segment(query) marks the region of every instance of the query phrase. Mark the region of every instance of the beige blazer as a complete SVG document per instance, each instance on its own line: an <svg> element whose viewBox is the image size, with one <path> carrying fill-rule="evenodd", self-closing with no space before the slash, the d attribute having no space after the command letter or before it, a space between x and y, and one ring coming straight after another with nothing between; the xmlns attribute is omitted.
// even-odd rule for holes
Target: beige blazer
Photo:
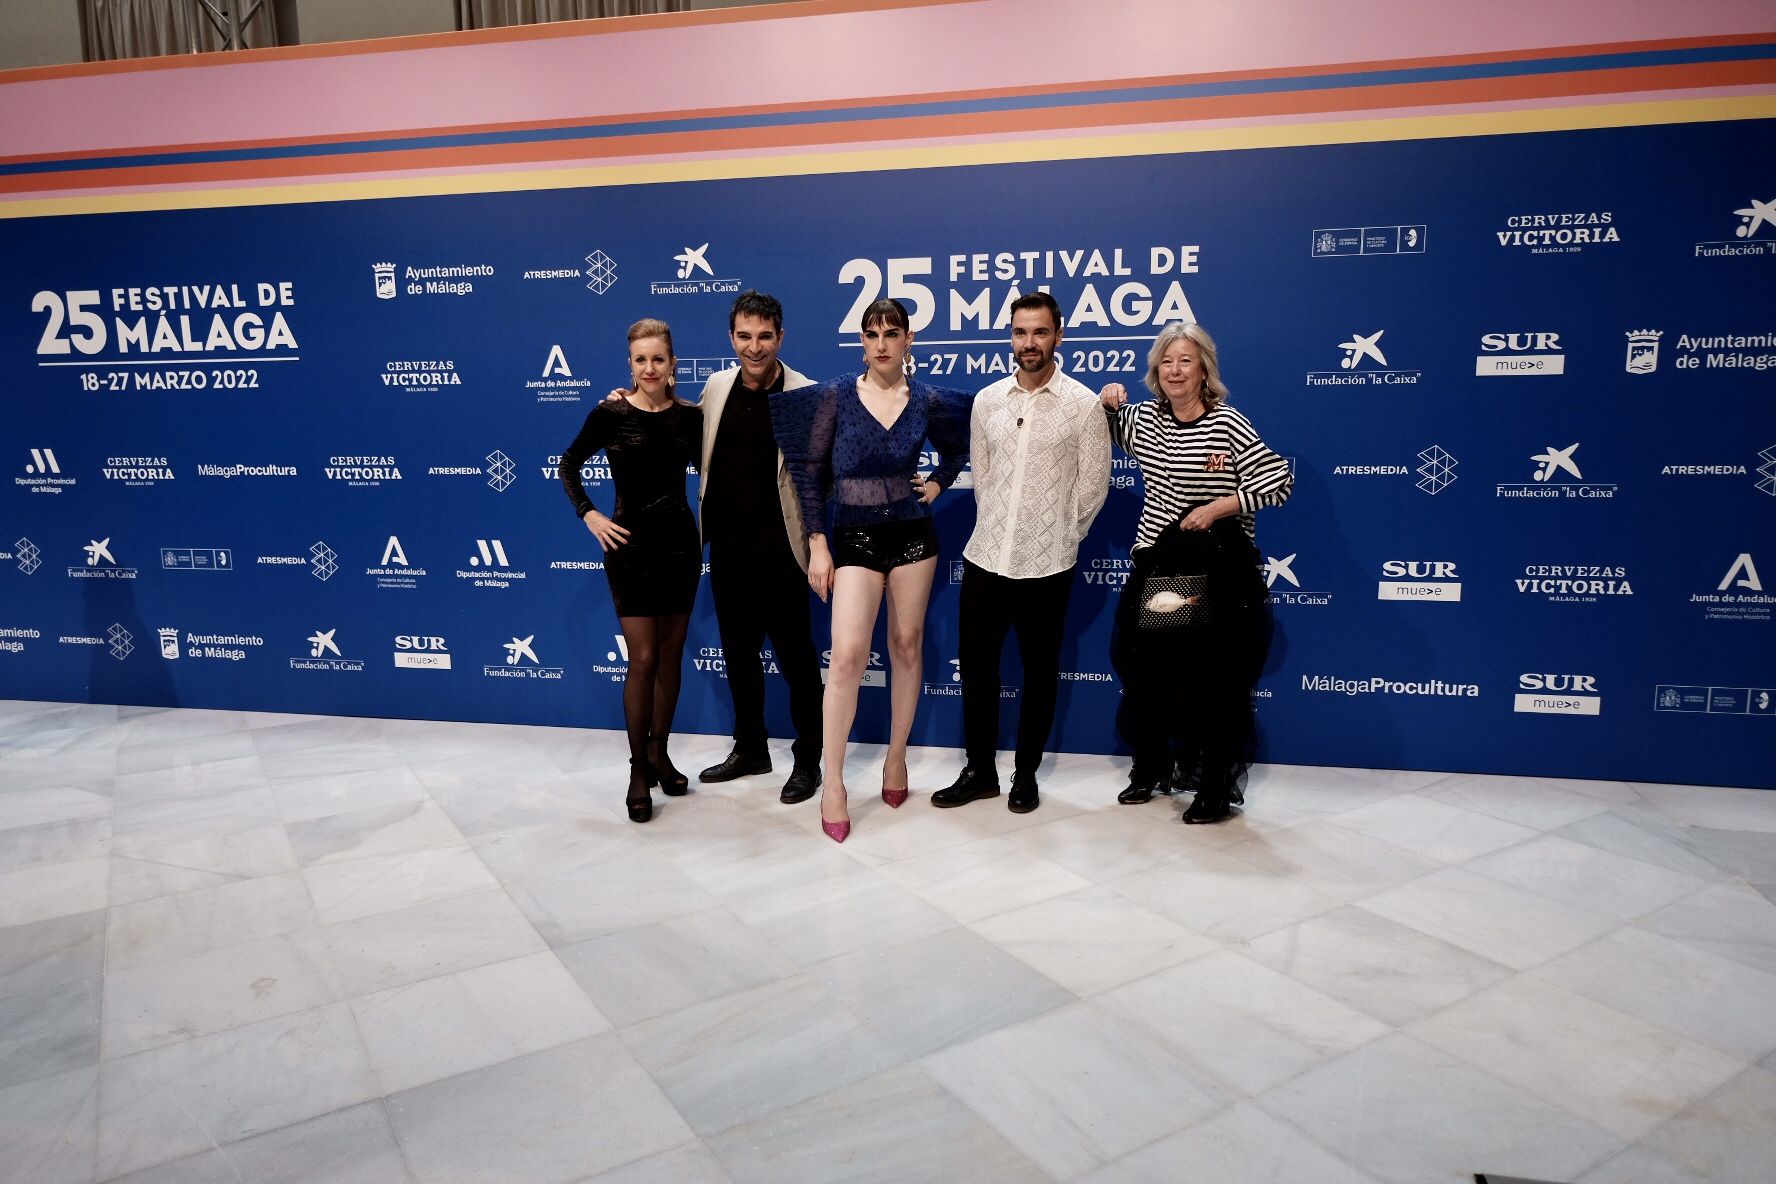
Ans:
<svg viewBox="0 0 1776 1184"><path fill-rule="evenodd" d="M702 420L701 457L699 467L699 523L702 518L702 502L707 489L710 459L725 402L739 374L738 366L715 373L707 380L701 396ZM787 537L799 566L806 572L809 564L808 546L799 500L780 449L777 456L777 485ZM785 391L814 384L813 380L783 364Z"/></svg>

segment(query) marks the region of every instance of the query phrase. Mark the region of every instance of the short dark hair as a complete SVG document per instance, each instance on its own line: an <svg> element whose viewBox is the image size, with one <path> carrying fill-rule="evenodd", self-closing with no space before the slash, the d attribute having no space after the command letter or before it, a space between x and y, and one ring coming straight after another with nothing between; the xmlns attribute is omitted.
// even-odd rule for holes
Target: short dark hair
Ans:
<svg viewBox="0 0 1776 1184"><path fill-rule="evenodd" d="M770 320L777 332L782 333L782 306L776 298L749 288L736 298L730 310L729 328L732 335L739 316L743 315Z"/></svg>
<svg viewBox="0 0 1776 1184"><path fill-rule="evenodd" d="M880 325L897 328L910 333L910 318L905 306L895 298L883 298L875 301L866 308L860 320L860 328L864 330Z"/></svg>
<svg viewBox="0 0 1776 1184"><path fill-rule="evenodd" d="M1009 315L1013 316L1020 311L1034 311L1042 308L1048 311L1052 319L1054 327L1058 330L1063 329L1063 319L1058 303L1050 293L1040 290L1019 297L1009 305Z"/></svg>

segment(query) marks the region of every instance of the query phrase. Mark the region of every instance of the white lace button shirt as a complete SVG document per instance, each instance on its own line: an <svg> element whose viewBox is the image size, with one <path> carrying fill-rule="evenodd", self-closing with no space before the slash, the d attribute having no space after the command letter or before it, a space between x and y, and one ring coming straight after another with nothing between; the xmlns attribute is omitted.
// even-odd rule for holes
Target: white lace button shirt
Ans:
<svg viewBox="0 0 1776 1184"><path fill-rule="evenodd" d="M971 423L971 463L977 506L976 526L963 554L974 565L1007 578L1039 578L1066 570L1076 563L1078 548L1107 497L1110 468L1110 437L1098 397L1082 384L1065 375L1057 365L1047 383L1031 392L1018 385L1015 373L981 390L974 400Z"/></svg>

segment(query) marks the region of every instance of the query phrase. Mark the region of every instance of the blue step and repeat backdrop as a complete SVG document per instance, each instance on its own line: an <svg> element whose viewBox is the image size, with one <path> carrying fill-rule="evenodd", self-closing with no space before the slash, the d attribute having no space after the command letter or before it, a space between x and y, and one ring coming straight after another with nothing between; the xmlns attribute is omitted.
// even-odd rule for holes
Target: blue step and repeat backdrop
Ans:
<svg viewBox="0 0 1776 1184"><path fill-rule="evenodd" d="M625 659L595 544L560 493L557 458L600 393L625 381L624 328L646 314L674 325L684 391L727 362L726 308L741 287L773 291L787 308L785 359L815 376L857 369L856 314L878 295L912 306L923 377L974 390L1008 371L1005 304L1018 292L1047 287L1068 313L1062 365L1085 383L1137 382L1158 325L1195 318L1217 335L1233 402L1295 467L1294 499L1257 520L1278 632L1257 700L1264 760L1776 787L1776 191L1770 123L1743 122L1157 157L0 222L0 370L7 420L0 562L0 696L616 728ZM1137 472L1118 456L1110 499L1080 557L1055 747L1112 752L1117 689L1105 652L1142 490ZM917 743L958 745L957 579L974 503L960 487L937 503L944 553L931 610ZM692 628L679 730L724 734L730 723L721 656L705 584ZM885 660L874 662L857 734L880 740L886 725ZM607 509L612 489L598 457L584 475ZM773 679L773 730L788 722Z"/></svg>

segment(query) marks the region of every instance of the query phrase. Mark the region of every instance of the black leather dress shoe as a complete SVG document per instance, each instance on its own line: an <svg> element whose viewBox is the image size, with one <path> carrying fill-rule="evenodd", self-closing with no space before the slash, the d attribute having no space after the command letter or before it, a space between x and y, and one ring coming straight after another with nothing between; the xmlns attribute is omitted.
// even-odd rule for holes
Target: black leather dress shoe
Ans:
<svg viewBox="0 0 1776 1184"><path fill-rule="evenodd" d="M1117 801L1121 804L1143 804L1149 802L1156 795L1163 795L1170 791L1166 778L1154 781L1137 781L1132 783L1118 795Z"/></svg>
<svg viewBox="0 0 1776 1184"><path fill-rule="evenodd" d="M744 776L766 774L772 772L772 763L768 755L753 757L733 752L717 764L703 769L698 776L699 781L707 783L725 782Z"/></svg>
<svg viewBox="0 0 1776 1184"><path fill-rule="evenodd" d="M1001 792L996 773L984 774L966 766L956 780L948 787L934 792L930 798L932 805L942 808L950 808L960 806L970 802L999 796Z"/></svg>
<svg viewBox="0 0 1776 1184"><path fill-rule="evenodd" d="M1014 773L1008 798L1008 809L1012 812L1022 814L1034 811L1039 805L1038 785L1033 774L1020 771Z"/></svg>
<svg viewBox="0 0 1776 1184"><path fill-rule="evenodd" d="M1183 814L1183 821L1187 824L1207 824L1219 822L1231 816L1232 810L1228 797L1224 794L1213 794L1200 791Z"/></svg>
<svg viewBox="0 0 1776 1184"><path fill-rule="evenodd" d="M780 801L784 804L796 804L806 801L817 792L822 782L822 772L817 766L795 766L780 793Z"/></svg>

